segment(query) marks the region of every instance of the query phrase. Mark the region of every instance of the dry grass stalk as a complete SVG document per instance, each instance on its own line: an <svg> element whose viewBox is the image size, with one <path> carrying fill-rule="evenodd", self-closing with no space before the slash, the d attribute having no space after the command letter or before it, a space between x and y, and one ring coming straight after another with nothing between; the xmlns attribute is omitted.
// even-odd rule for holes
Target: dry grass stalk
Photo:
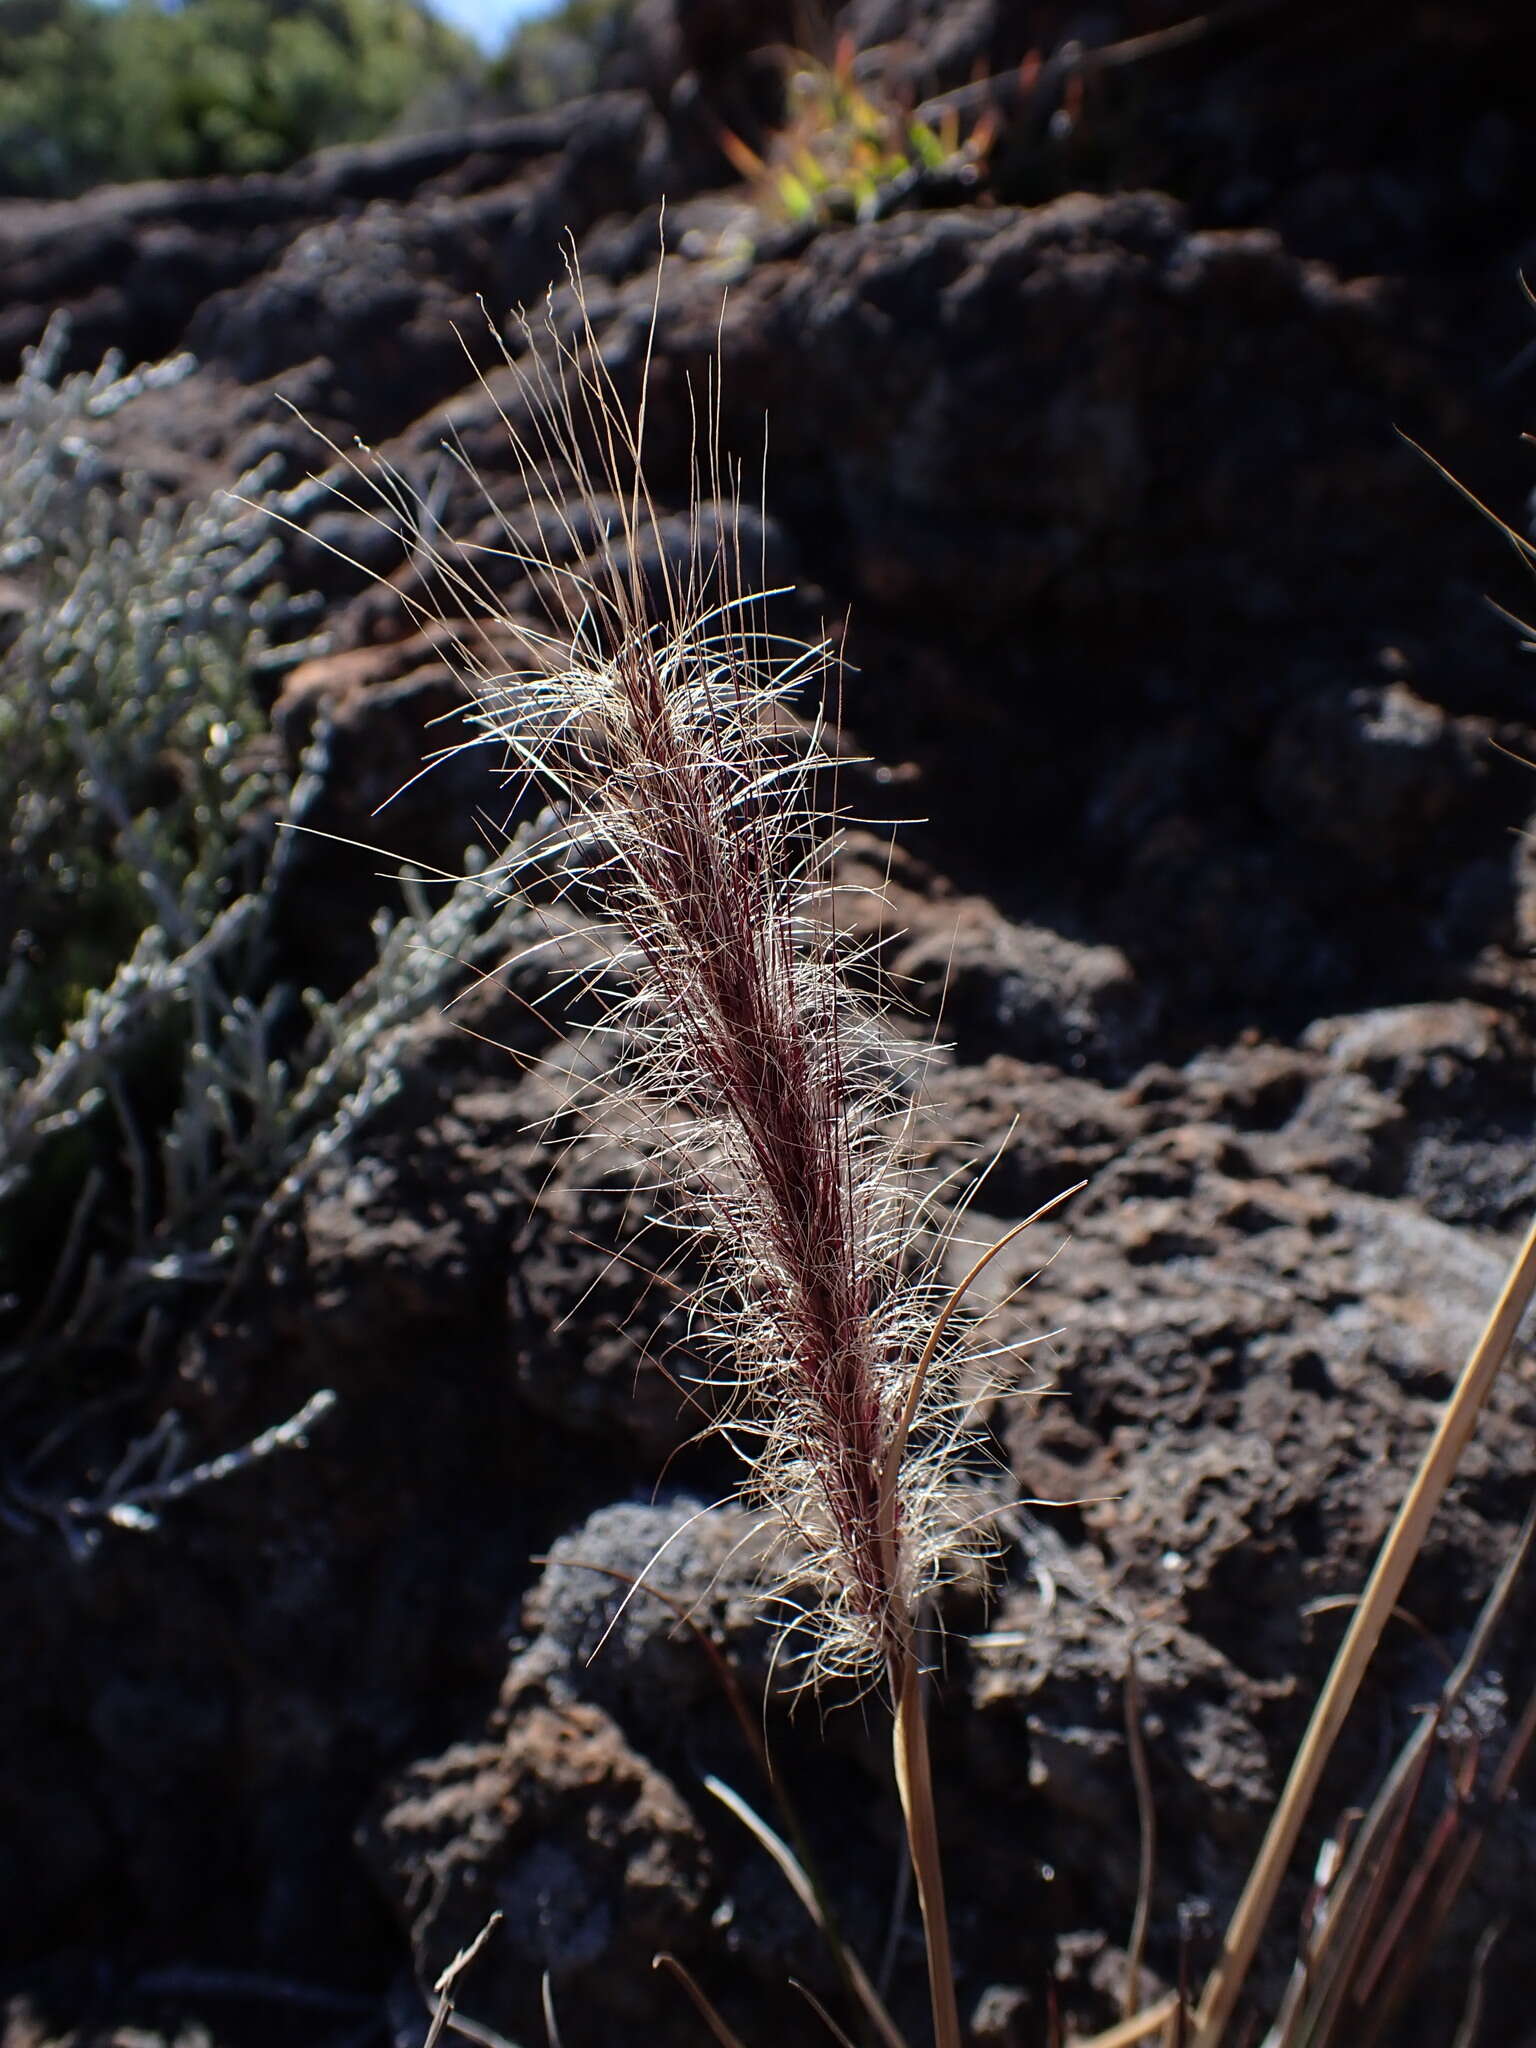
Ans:
<svg viewBox="0 0 1536 2048"><path fill-rule="evenodd" d="M1126 2018L1084 2042L1074 2042L1070 2048L1138 2048L1138 2044L1156 2040L1161 2048L1171 2048L1181 2017L1181 2004L1177 1994L1168 1994L1143 2010Z"/></svg>
<svg viewBox="0 0 1536 2048"><path fill-rule="evenodd" d="M1221 1956L1209 1979L1198 2013L1194 2048L1220 2048L1324 1768L1384 1629L1536 1289L1536 1229L1533 1225L1518 1253L1499 1298L1451 1396L1382 1549L1330 1672L1225 1938Z"/></svg>
<svg viewBox="0 0 1536 2048"><path fill-rule="evenodd" d="M1536 1700L1529 1701L1481 1800L1475 1796L1481 1746L1475 1739L1457 1744L1462 1754L1449 1760L1450 1796L1426 1838L1413 1847L1411 1868L1403 1869L1408 1829L1436 1744L1445 1745L1457 1709L1487 1660L1494 1637L1536 1545L1536 1513L1533 1508L1491 1589L1460 1657L1445 1679L1433 1712L1420 1720L1355 1833L1338 1879L1330 1889L1321 1939L1310 1945L1293 2016L1284 2013L1274 2032L1282 2043L1369 2042L1382 2039L1435 1942L1447 1912L1466 1884L1491 1815L1511 1788L1536 1728Z"/></svg>
<svg viewBox="0 0 1536 2048"><path fill-rule="evenodd" d="M665 1971L682 1987L714 2039L724 2048L745 2048L740 2038L730 2027L693 1975L679 1959L662 1951L653 1958L653 1968Z"/></svg>
<svg viewBox="0 0 1536 2048"><path fill-rule="evenodd" d="M1195 2048L1225 2048L1241 1992L1329 1755L1407 1578L1536 1289L1536 1229L1533 1224L1458 1381L1382 1549L1316 1706L1196 2014ZM1489 1596L1467 1649L1443 1687L1441 1712L1411 1736L1353 1844L1330 1902L1326 1946L1304 1957L1270 2040L1326 2039L1343 1999L1381 1971L1386 1945L1379 1935L1369 1955L1365 1946L1381 1919L1382 1889L1392 1871L1405 1822L1441 1719L1485 1654L1489 1637L1532 1544L1529 1522ZM1081 2048L1124 2048L1155 2037L1167 2043L1180 2020L1179 2000L1169 1997L1081 2044ZM1422 1954L1468 1876L1483 1830L1474 1827L1458 1839L1415 1952ZM1492 1799L1504 1798L1536 1735L1535 1699L1528 1704L1493 1782Z"/></svg>
<svg viewBox="0 0 1536 2048"><path fill-rule="evenodd" d="M438 1999L423 2048L436 2048L445 2029L452 2025L454 2017L454 2004L458 1980L477 1958L502 1921L503 1915L499 1909L492 1913L472 1942L458 1952L438 1977L433 1987Z"/></svg>

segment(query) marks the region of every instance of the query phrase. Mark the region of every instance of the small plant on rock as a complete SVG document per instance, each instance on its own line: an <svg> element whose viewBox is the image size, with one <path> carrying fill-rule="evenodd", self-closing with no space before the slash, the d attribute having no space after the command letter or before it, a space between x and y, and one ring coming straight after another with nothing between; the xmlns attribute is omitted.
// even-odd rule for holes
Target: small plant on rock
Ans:
<svg viewBox="0 0 1536 2048"><path fill-rule="evenodd" d="M992 124L984 119L964 134L959 113L951 107L930 120L914 110L882 83L858 76L853 43L845 37L830 64L798 50L784 54L786 120L758 153L732 130L720 131L721 147L751 188L759 205L794 222L815 223L875 217L932 177L954 185L977 183L992 141Z"/></svg>

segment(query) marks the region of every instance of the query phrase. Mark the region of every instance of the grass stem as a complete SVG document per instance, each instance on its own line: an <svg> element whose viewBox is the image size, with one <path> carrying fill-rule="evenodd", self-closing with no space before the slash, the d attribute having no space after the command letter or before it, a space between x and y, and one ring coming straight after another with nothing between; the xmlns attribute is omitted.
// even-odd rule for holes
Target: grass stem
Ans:
<svg viewBox="0 0 1536 2048"><path fill-rule="evenodd" d="M1124 1713L1128 1753L1131 1765L1138 1814L1139 1832L1138 1889L1128 1949L1122 2018L1130 2019L1141 2006L1141 1979L1155 1882L1157 1853L1156 1808L1142 1723L1142 1702L1134 1641L1129 1652L1124 1684Z"/></svg>
<svg viewBox="0 0 1536 2048"><path fill-rule="evenodd" d="M944 1892L920 1671L914 1642L908 1637L891 1656L891 1688L895 1712L894 1729L895 1767L925 1937L935 2048L961 2048L961 2035Z"/></svg>

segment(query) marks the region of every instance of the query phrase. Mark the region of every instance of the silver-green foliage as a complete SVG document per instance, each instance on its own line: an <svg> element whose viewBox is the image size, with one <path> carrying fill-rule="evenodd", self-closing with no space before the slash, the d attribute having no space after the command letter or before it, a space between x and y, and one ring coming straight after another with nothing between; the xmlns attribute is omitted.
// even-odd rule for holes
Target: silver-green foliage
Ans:
<svg viewBox="0 0 1536 2048"><path fill-rule="evenodd" d="M189 363L59 377L56 340L33 358L0 416L0 575L15 588L20 625L0 663L0 817L7 835L0 896L0 1383L70 1352L151 1360L167 1320L227 1295L274 1217L392 1089L401 1031L438 1002L458 963L498 943L490 893L468 880L433 913L416 891L400 920L379 920L377 964L339 1001L276 980L273 917L293 845L326 772L323 730L297 778L288 774L263 716L262 674L294 658L294 610L274 584L273 524L255 504L262 483L182 509L153 501L118 480L100 448L101 423L147 387L185 376Z"/></svg>

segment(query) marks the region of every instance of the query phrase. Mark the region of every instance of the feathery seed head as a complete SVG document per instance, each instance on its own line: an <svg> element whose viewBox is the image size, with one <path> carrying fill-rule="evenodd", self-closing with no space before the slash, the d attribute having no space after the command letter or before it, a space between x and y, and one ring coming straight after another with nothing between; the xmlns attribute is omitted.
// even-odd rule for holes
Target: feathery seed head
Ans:
<svg viewBox="0 0 1536 2048"><path fill-rule="evenodd" d="M695 452L691 544L679 562L644 476L645 395L627 411L597 346L573 275L579 311L574 339L525 331L503 416L533 514L521 533L504 524L505 550L539 583L548 623L533 628L505 615L475 552L427 530L402 479L386 471L383 488L407 521L442 617L454 617L477 743L494 745L548 796L558 823L499 864L500 885L580 895L597 909L626 1075L624 1105L660 1154L684 1224L706 1243L712 1277L693 1324L729 1393L722 1426L748 1458L747 1493L785 1534L797 1585L811 1582L809 1668L877 1674L907 1645L924 1592L988 1544L970 1518L974 1492L958 1481L961 1346L928 1343L946 1296L923 1249L922 1198L902 1157L912 1058L852 984L853 948L837 928L832 877L837 822L817 809L815 784L833 766L819 735L786 716L784 703L834 666L827 646L789 648L769 630L766 600L742 568L735 481L723 476L712 416ZM502 666L509 627L529 654L516 673Z"/></svg>

